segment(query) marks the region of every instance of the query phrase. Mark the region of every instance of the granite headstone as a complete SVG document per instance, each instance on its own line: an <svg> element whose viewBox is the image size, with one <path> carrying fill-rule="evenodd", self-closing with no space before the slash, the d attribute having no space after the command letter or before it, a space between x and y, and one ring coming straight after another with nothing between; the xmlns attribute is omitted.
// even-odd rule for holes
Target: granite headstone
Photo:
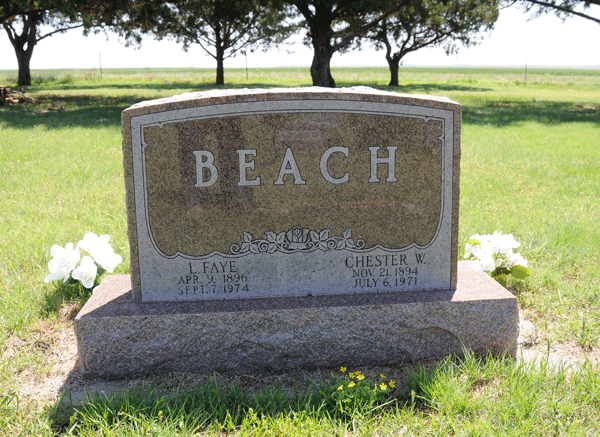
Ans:
<svg viewBox="0 0 600 437"><path fill-rule="evenodd" d="M457 269L461 107L448 99L399 94L363 88L337 89L306 88L294 89L213 91L139 103L123 112L123 146L132 278L109 277L75 320L82 363L89 372L109 376L171 370L247 370L321 366L383 364L460 353L464 345L478 351L515 352L518 327L516 299L486 275L466 264ZM98 330L111 330L107 340L101 339Z"/></svg>

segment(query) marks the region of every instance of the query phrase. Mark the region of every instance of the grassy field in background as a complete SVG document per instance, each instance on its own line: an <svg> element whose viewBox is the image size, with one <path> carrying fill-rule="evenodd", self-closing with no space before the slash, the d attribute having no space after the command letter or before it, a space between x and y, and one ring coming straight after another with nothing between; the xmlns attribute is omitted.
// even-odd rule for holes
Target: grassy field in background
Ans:
<svg viewBox="0 0 600 437"><path fill-rule="evenodd" d="M220 415L192 397L153 401L148 409L127 397L109 405L92 402L71 424L68 418L56 419L49 408L18 405L20 374L33 372L41 377L47 373L42 349L32 347L15 350L14 344L36 344L40 324L60 329L65 323L65 308L80 306L85 298L75 298L53 284L44 284L51 245L78 241L87 231L110 234L114 249L125 258L115 273L127 273L129 261L121 148L120 114L123 109L142 100L213 88L214 71L209 69L143 69L123 70L99 70L44 70L32 72L33 84L26 93L37 102L0 108L0 195L2 199L0 223L0 433L7 435L52 434L57 430L95 436L101 430L107 435L191 435L200 428L233 434L304 435L358 434L489 435L593 435L600 432L593 424L600 423L600 369L588 364L576 377L565 371L470 359L461 364L442 363L440 369L393 393L400 402L374 411L357 410L351 421L334 416L335 403L316 413L311 402L283 410L264 408L269 402L232 401L226 389L217 400L237 411L235 420ZM517 295L523 315L536 326L530 342L549 347L560 344L574 345L582 356L600 348L600 83L600 70L552 69L500 69L460 68L403 68L397 92L442 95L463 104L460 233L460 252L472 233L512 232L522 244L521 253L528 259L532 274L526 281L509 280L506 286ZM241 69L225 71L226 88L310 86L309 69ZM332 69L338 86L369 86L387 90L388 72L383 68ZM14 86L16 71L0 71L0 85ZM185 410L186 401L197 407ZM279 404L293 405L292 399Z"/></svg>

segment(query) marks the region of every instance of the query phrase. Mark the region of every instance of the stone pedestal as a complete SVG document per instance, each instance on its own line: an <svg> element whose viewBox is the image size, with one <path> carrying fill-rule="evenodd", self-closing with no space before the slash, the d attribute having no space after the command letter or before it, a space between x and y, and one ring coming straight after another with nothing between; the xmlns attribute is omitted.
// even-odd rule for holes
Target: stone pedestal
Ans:
<svg viewBox="0 0 600 437"><path fill-rule="evenodd" d="M175 371L245 371L278 370L385 365L443 357L448 354L461 354L464 346L479 354L516 354L519 320L517 299L471 261L458 262L458 282L456 290L404 292L204 301L200 302L133 302L129 275L108 276L75 318L75 327L80 361L86 374L107 378L119 378Z"/></svg>

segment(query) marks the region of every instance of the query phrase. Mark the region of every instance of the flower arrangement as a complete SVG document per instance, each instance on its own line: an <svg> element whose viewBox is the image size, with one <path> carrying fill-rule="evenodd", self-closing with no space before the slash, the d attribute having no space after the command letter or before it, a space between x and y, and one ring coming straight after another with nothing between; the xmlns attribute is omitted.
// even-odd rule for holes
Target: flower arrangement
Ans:
<svg viewBox="0 0 600 437"><path fill-rule="evenodd" d="M518 279L524 279L530 275L530 271L528 267L527 260L518 252L514 254L513 250L519 247L520 243L516 241L512 234L502 234L501 231L495 231L492 235L487 234L485 235L475 234L471 236L465 246L465 253L464 258L474 261L480 265L484 271L489 272L492 277L497 278L503 277L511 275Z"/></svg>
<svg viewBox="0 0 600 437"><path fill-rule="evenodd" d="M121 263L122 257L115 253L109 242L110 238L108 235L97 236L94 232L89 232L84 235L84 239L79 241L76 246L70 241L64 248L56 244L51 247L51 254L53 258L48 263L49 274L45 277L45 282L60 280L64 283L68 282L73 283L80 281L84 288L91 289L94 285L97 279L107 272L112 273L117 265ZM86 251L89 255L81 257L80 250Z"/></svg>

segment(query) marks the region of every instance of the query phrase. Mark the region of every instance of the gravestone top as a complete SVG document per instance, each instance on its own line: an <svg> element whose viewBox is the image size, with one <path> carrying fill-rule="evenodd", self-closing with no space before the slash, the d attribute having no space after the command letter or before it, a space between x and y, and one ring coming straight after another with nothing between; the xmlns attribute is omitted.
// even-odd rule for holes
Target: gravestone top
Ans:
<svg viewBox="0 0 600 437"><path fill-rule="evenodd" d="M124 160L133 294L136 301L193 301L453 289L456 285L461 105L444 98L398 94L359 87L343 89L308 88L260 90L214 90L139 103L123 111Z"/></svg>
<svg viewBox="0 0 600 437"><path fill-rule="evenodd" d="M183 93L178 95L136 103L125 110L130 111L151 106L173 104L178 108L202 105L218 104L221 99L225 99L229 102L239 96L242 102L254 99L269 100L283 97L288 98L321 98L355 100L359 95L361 100L374 100L379 101L387 97L396 102L399 98L405 101L423 101L457 104L447 97L415 94L404 94L388 91L384 91L364 86L342 88L308 87L300 88L278 88L262 89L258 88L226 89L216 89L207 91Z"/></svg>

